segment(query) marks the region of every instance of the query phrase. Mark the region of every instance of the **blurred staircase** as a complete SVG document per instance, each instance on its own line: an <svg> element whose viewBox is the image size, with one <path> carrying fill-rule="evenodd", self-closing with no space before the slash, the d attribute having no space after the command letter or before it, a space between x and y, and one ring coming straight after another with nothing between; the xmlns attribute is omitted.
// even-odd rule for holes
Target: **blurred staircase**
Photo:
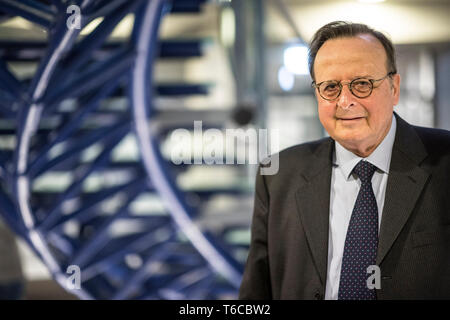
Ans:
<svg viewBox="0 0 450 320"><path fill-rule="evenodd" d="M174 165L162 149L174 130L180 128L193 129L192 119L204 121L204 128L223 128L230 117L230 112L214 110L199 111L185 108L166 110L154 102L161 97L180 100L193 96L207 96L211 83L153 83L152 73L156 60L201 58L204 39L157 39L161 22L167 15L190 14L193 20L206 4L204 0L152 1L102 0L71 2L81 6L83 27L101 16L103 20L87 35L80 35L80 30L66 28L66 1L23 0L18 2L0 1L0 11L3 21L18 15L48 31L42 39L21 41L8 39L0 41L0 164L1 180L0 205L1 213L14 231L22 237L46 265L54 278L66 289L68 265L78 265L81 270L81 289L68 290L83 299L210 299L235 298L248 248L248 218L239 211L249 210L250 192L244 166L225 166L239 178L231 184L201 187L187 187L180 182L192 179L193 173L205 166L208 180L214 180L214 170L223 170L222 166ZM111 41L110 35L118 24L131 15L135 18L130 36L122 41ZM214 201L227 198L228 206L214 206ZM231 202L236 202L233 213L229 211Z"/></svg>

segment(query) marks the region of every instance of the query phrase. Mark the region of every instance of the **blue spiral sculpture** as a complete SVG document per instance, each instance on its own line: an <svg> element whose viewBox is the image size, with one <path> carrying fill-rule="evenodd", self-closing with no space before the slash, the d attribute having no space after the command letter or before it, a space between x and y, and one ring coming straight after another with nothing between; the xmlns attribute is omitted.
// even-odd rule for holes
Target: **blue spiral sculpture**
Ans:
<svg viewBox="0 0 450 320"><path fill-rule="evenodd" d="M199 55L198 45L195 41L173 42L158 42L158 30L164 15L179 11L196 12L204 1L130 0L91 0L75 1L1 0L0 11L3 17L20 16L44 28L48 36L46 43L37 51L38 43L3 42L0 63L0 113L10 126L1 133L15 137L15 149L0 151L1 186L0 195L0 211L11 228L25 240L46 265L55 279L66 289L69 275L66 270L72 265L81 269L81 288L70 291L83 299L215 299L235 297L242 275L242 266L233 255L234 248L227 245L221 237L200 229L194 222L199 209L186 201L186 195L175 184L176 172L186 168L175 166L163 158L160 150L161 132L152 129L152 119L157 113L152 102L154 93L175 92L181 88L156 86L152 81L152 67L157 57ZM8 67L7 59L17 59L16 48L36 48L38 67L31 79L18 79ZM167 212L139 215L131 208L135 200L150 194L163 200ZM139 145L140 157L138 161L118 161L114 159L114 150L128 137L134 137ZM118 44L106 42L112 31L129 13L135 17L132 35L128 41ZM65 172L69 180L62 190L42 192L35 187L39 180L56 172ZM69 28L67 24L68 15L66 9L70 4L80 7L80 28ZM115 110L102 108L102 101L121 94L127 99L126 107ZM104 18L86 37L79 34L82 29L99 16ZM93 176L101 178L101 184L87 191L86 185ZM197 87L183 86L183 92L199 92ZM72 101L71 107L61 107L66 101Z"/></svg>

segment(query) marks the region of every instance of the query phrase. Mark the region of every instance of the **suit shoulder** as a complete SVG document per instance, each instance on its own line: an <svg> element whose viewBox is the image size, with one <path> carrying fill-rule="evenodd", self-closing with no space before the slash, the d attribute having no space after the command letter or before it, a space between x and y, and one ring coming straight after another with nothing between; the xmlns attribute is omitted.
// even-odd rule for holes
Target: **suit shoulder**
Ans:
<svg viewBox="0 0 450 320"><path fill-rule="evenodd" d="M428 153L432 155L450 155L450 131L439 129L431 128L415 126L413 127L420 138Z"/></svg>
<svg viewBox="0 0 450 320"><path fill-rule="evenodd" d="M298 156L307 156L311 155L324 143L328 142L331 138L324 138L322 139L321 139L304 143L295 145L284 149L279 152L279 157L285 159L298 158Z"/></svg>
<svg viewBox="0 0 450 320"><path fill-rule="evenodd" d="M276 153L271 155L270 158L278 158L280 165L280 170L288 172L294 168L296 170L300 170L310 165L315 153L316 153L317 149L323 147L332 141L330 137L325 138L300 144L295 145L284 149Z"/></svg>

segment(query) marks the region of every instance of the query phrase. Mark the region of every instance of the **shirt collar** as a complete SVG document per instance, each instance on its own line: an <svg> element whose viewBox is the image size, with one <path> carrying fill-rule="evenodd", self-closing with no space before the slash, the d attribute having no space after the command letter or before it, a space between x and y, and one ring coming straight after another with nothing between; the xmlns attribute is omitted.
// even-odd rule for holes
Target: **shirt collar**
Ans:
<svg viewBox="0 0 450 320"><path fill-rule="evenodd" d="M341 169L345 177L348 179L353 169L360 160L364 159L374 165L380 170L387 174L389 173L390 163L396 130L396 120L394 115L393 115L390 129L387 135L374 151L366 158L359 157L350 151L344 148L339 142L335 141L335 151L333 155L333 163Z"/></svg>

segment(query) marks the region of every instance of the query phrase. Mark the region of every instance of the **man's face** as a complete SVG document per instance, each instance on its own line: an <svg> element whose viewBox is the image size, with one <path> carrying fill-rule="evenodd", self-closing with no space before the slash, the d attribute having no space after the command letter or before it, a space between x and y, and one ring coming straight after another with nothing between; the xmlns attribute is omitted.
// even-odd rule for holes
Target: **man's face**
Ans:
<svg viewBox="0 0 450 320"><path fill-rule="evenodd" d="M359 98L353 95L345 84L356 78L380 79L390 71L386 67L386 54L383 46L374 36L363 34L353 37L332 39L325 42L316 55L314 66L314 72L316 83L329 80L344 81L342 91L339 97L331 102L321 97L316 88L316 95L318 102L318 112L321 123L332 138L337 141L347 149L363 157L367 157L383 140L390 128L394 105L398 104L399 96L400 75L393 75L392 80L388 77L382 81L375 82L372 94L365 98Z"/></svg>

